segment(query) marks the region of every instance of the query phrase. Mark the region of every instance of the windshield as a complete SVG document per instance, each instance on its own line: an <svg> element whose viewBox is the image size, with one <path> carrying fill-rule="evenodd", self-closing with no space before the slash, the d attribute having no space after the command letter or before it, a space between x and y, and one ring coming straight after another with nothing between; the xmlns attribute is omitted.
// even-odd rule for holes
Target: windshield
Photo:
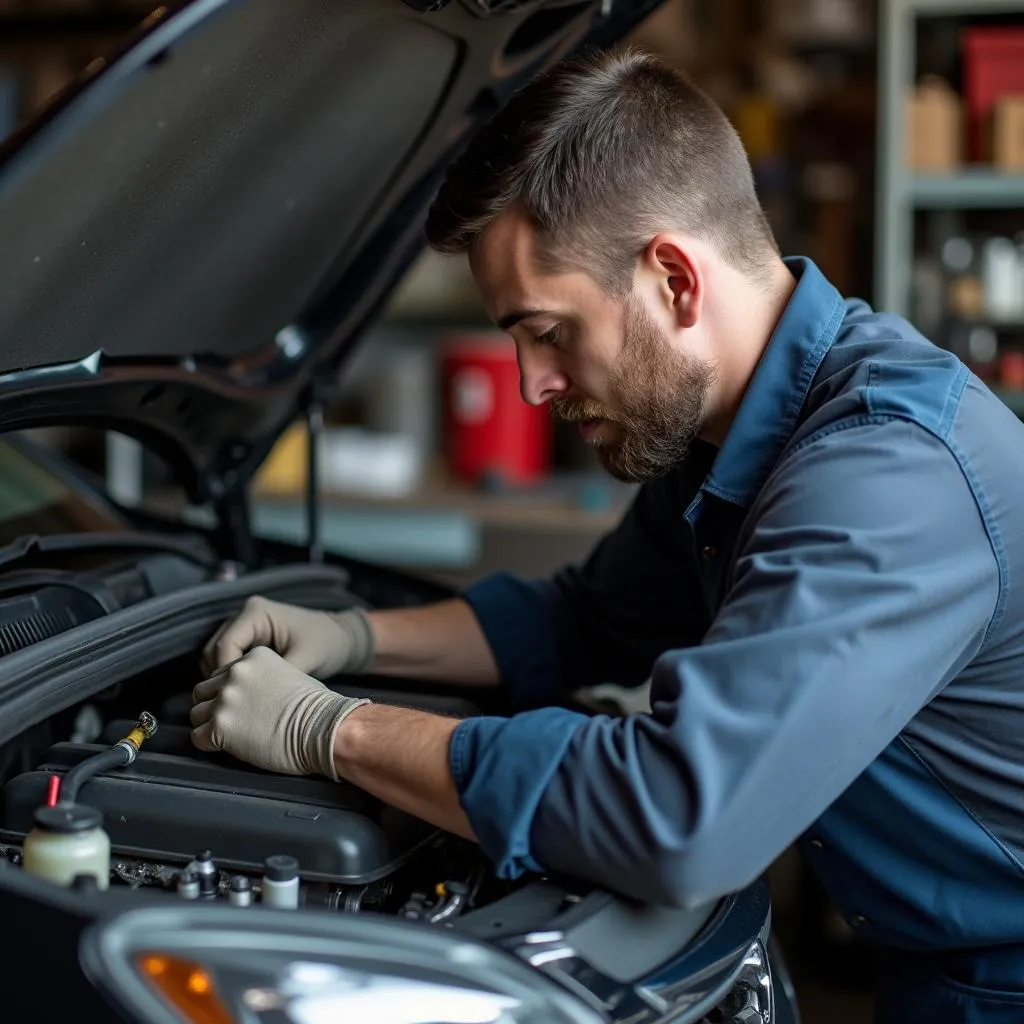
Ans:
<svg viewBox="0 0 1024 1024"><path fill-rule="evenodd" d="M46 535L64 533L120 530L125 526L112 511L105 508L83 488L79 491L55 472L31 457L32 446L0 438L0 547L28 534Z"/></svg>

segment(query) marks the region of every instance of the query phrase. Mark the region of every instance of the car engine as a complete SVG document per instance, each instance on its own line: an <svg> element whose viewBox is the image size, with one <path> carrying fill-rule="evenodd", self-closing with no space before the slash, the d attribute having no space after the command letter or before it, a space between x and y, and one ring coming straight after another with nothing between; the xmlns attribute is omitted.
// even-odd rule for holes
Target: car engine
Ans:
<svg viewBox="0 0 1024 1024"><path fill-rule="evenodd" d="M110 846L109 885L162 890L183 899L221 899L242 906L258 902L350 912L370 910L438 922L449 920L484 899L501 897L508 888L491 875L478 848L374 799L354 786L321 778L291 777L257 770L225 755L200 753L191 743L187 695L171 698L162 709L161 721L145 716L155 727L128 764L104 767L103 761L143 720L111 719L92 741L55 741L29 770L11 775L3 787L0 808L0 859L25 867L26 838L39 826L38 809L66 805L67 794L56 797L59 786L68 787L72 771L87 776L73 794L74 804L99 812ZM75 883L93 884L87 876Z"/></svg>

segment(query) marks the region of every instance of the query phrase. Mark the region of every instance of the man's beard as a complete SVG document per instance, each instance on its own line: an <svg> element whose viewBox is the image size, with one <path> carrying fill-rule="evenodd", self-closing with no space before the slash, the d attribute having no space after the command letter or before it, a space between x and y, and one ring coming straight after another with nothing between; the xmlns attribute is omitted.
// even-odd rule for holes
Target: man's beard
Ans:
<svg viewBox="0 0 1024 1024"><path fill-rule="evenodd" d="M650 315L633 296L626 299L623 348L611 371L609 385L610 408L586 399L556 398L550 403L553 416L575 422L599 418L617 425L617 436L607 440L597 438L592 442L604 467L614 477L625 482L639 483L659 477L684 460L702 428L707 395L715 379L711 365L673 350Z"/></svg>

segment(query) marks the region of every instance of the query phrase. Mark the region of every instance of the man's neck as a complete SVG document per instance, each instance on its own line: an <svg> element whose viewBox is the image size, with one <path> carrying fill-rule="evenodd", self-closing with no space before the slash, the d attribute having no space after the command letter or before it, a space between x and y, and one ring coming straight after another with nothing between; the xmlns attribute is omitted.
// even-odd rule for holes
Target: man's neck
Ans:
<svg viewBox="0 0 1024 1024"><path fill-rule="evenodd" d="M795 289L797 281L784 263L778 260L768 285L756 285L745 277L732 295L717 309L722 355L717 364L717 382L713 413L708 418L702 438L720 447L737 413L759 363Z"/></svg>

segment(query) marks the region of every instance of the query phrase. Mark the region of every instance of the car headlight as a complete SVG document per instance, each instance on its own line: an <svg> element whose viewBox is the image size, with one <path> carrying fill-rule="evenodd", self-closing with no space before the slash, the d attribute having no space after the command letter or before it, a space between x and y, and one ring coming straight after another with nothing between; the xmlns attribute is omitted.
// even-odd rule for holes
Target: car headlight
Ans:
<svg viewBox="0 0 1024 1024"><path fill-rule="evenodd" d="M441 929L367 915L292 918L281 912L254 908L241 913L233 908L167 908L134 910L92 928L82 937L81 958L88 977L131 1019L144 1024L314 1024L370 1020L378 1024L596 1024L601 1018L561 987L505 952Z"/></svg>

